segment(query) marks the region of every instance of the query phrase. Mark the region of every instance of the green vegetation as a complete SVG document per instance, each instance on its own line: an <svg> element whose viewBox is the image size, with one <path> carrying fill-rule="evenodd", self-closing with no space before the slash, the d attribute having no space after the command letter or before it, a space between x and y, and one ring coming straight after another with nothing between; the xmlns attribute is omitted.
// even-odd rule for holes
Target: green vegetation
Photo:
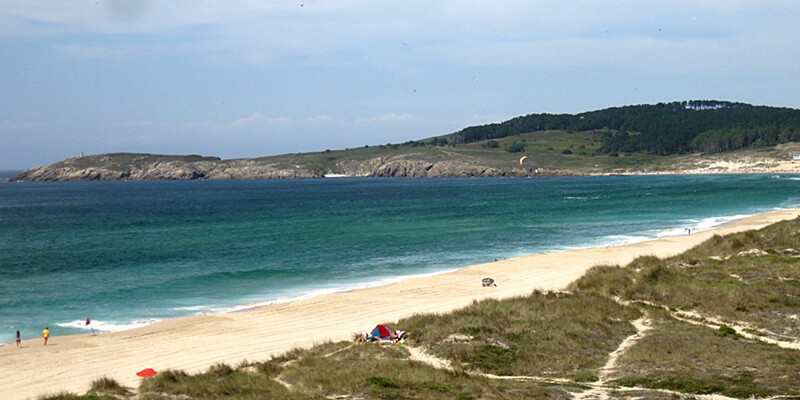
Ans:
<svg viewBox="0 0 800 400"><path fill-rule="evenodd" d="M800 391L795 382L799 379L797 352L750 340L736 340L729 336L721 335L709 328L678 322L666 313L653 311L654 328L619 360L620 367L613 383L625 386L640 386L698 394L717 393L736 398L760 397L784 394L799 395Z"/></svg>
<svg viewBox="0 0 800 400"><path fill-rule="evenodd" d="M696 151L719 152L758 147L771 146L782 143L800 141L800 110L718 101L695 100L689 101L618 107L577 114L532 114L515 118L504 122L466 128L449 136L449 143L470 143L513 136L526 133L551 130L568 131L597 131L597 137L602 143L599 150L606 153L621 152L642 152L650 154L665 155Z"/></svg>
<svg viewBox="0 0 800 400"><path fill-rule="evenodd" d="M121 385L113 379L107 377L103 377L93 381L90 388L89 393L90 394L101 396L126 396L132 393L130 389Z"/></svg>
<svg viewBox="0 0 800 400"><path fill-rule="evenodd" d="M800 327L797 323L800 291L800 217L759 230L713 238L683 254L670 258L640 257L626 266L596 266L564 292L534 292L528 296L503 300L484 300L446 315L415 315L392 324L410 332L409 347L396 345L378 346L344 342L320 344L308 350L297 349L264 362L244 362L236 367L219 364L192 376L181 371L166 371L144 381L135 395L109 379L97 380L87 396L64 393L46 399L98 399L121 398L152 399L324 399L467 399L568 398L588 390L601 390L610 397L665 398L690 398L695 394L719 394L739 398L775 396L800 397L800 352L774 343L800 343ZM413 360L411 350L427 352L450 364L449 370ZM613 368L605 368L613 351L619 356ZM640 331L634 323L647 325ZM630 347L619 347L626 340Z"/></svg>
<svg viewBox="0 0 800 400"><path fill-rule="evenodd" d="M464 369L499 375L524 375L565 376L572 379L589 376L596 380L597 371L620 341L635 332L629 322L641 316L638 310L623 306L607 298L591 294L535 293L528 297L505 300L487 300L443 316L421 315L399 321L398 325L414 333L415 344L423 345L439 356L450 360ZM460 335L472 338L466 342L447 340L451 335Z"/></svg>

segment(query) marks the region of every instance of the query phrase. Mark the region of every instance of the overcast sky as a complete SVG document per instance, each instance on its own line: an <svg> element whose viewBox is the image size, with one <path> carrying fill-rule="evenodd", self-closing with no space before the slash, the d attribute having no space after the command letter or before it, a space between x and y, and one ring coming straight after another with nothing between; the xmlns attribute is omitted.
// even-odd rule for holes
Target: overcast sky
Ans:
<svg viewBox="0 0 800 400"><path fill-rule="evenodd" d="M467 126L495 122L530 113L573 113L615 106L697 99L740 101L755 104L800 108L800 0L666 0L662 1L540 0L449 1L315 0L281 1L225 0L1 0L0 5L0 169L25 169L82 153L133 152L210 155L237 158L404 142L453 132Z"/></svg>

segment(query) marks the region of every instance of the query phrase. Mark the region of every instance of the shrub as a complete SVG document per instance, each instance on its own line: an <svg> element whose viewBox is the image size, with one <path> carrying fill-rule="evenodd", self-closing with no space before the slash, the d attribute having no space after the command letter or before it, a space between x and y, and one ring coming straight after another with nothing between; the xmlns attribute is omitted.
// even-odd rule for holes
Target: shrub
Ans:
<svg viewBox="0 0 800 400"><path fill-rule="evenodd" d="M92 394L112 394L123 395L123 396L131 394L130 389L121 385L115 380L111 378L106 377L102 377L93 381L90 388L89 393Z"/></svg>
<svg viewBox="0 0 800 400"><path fill-rule="evenodd" d="M742 335L738 333L735 329L725 325L721 325L719 328L719 335L724 337L729 336L733 338L738 340L738 339L743 337Z"/></svg>
<svg viewBox="0 0 800 400"><path fill-rule="evenodd" d="M388 388L395 388L399 387L398 385L388 378L380 376L372 376L367 378L367 382L381 387Z"/></svg>
<svg viewBox="0 0 800 400"><path fill-rule="evenodd" d="M510 145L507 151L511 153L515 153L524 151L526 144L527 143L523 140L519 140Z"/></svg>

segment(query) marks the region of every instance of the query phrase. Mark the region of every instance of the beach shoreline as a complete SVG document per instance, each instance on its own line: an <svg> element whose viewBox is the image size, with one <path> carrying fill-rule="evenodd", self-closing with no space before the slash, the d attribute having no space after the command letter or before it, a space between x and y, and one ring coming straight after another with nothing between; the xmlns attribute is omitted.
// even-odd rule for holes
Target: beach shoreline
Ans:
<svg viewBox="0 0 800 400"><path fill-rule="evenodd" d="M257 300L209 306L199 305L186 308L198 311L183 315L110 322L99 320L93 318L91 326L85 324L85 320L81 319L68 322L56 322L55 326L74 328L80 331L50 336L59 337L96 333L105 334L141 328L166 320L188 317L193 315L222 314L244 312L260 307L299 301L318 296L332 294L341 293L389 285L405 279L425 278L452 272L465 267L463 264L459 266L450 266L437 269L427 272L420 272L389 277L385 276L377 276L363 282L357 282L342 286L319 288L313 288L299 292L295 295L265 300ZM494 261L509 259L544 253L550 253L593 248L612 247L633 244L673 236L679 236L686 235L687 231L697 233L720 227L757 214L753 214L710 217L699 220L688 228L682 227L675 227L662 229L649 236L636 235L619 238L577 246L563 246L525 254L501 255L495 258ZM13 342L0 342L0 347L13 344ZM476 263L481 264L489 260ZM782 209L775 209L771 211L777 211Z"/></svg>
<svg viewBox="0 0 800 400"><path fill-rule="evenodd" d="M0 376L0 397L7 399L24 399L66 391L84 393L93 380L107 376L129 387L138 387L140 379L134 374L144 368L184 370L191 373L202 371L217 363L237 364L244 360L263 360L298 347L307 347L326 341L352 340L359 332L371 329L375 324L391 322L418 313L442 313L466 306L474 301L489 298L506 298L530 294L534 290L560 290L581 276L592 266L604 264L626 264L637 257L647 255L664 257L681 253L713 236L760 228L778 221L799 217L800 209L788 209L757 214L707 230L681 236L671 236L619 246L596 247L536 254L463 267L453 271L407 278L383 285L342 291L220 314L205 314L166 320L140 328L96 335L85 334L53 337L45 347L40 339L24 340L22 350L10 345L0 347L0 368L7 373ZM493 277L499 286L488 288L481 287L480 279L487 276Z"/></svg>

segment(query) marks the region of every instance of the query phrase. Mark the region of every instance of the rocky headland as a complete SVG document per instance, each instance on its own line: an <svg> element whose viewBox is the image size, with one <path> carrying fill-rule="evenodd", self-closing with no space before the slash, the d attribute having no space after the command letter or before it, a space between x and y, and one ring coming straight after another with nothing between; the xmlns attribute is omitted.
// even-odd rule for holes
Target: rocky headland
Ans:
<svg viewBox="0 0 800 400"><path fill-rule="evenodd" d="M353 150L336 152L307 153L256 158L223 160L218 157L143 154L139 153L117 153L73 157L48 165L31 168L14 177L9 181L174 180L213 179L275 179L357 177L528 177L594 175L659 174L724 174L743 173L800 174L800 159L794 159L793 155L800 154L800 143L785 143L775 147L714 154L687 154L662 157L650 162L620 167L620 161L632 156L620 155L616 157L571 155L555 161L534 158L522 164L517 161L518 155L491 153L481 156L455 148L438 148L434 151L402 152L379 151L366 156ZM574 165L577 159L583 164Z"/></svg>
<svg viewBox="0 0 800 400"><path fill-rule="evenodd" d="M329 168L320 168L313 165L290 165L268 158L222 160L215 157L183 156L169 156L145 154L117 153L80 157L73 157L50 165L31 168L10 179L12 181L81 181L104 180L180 180L203 179L276 179L342 177L467 177L561 175L570 174L559 171L545 171L534 169L509 168L503 169L467 161L452 160L428 161L402 157L378 157L361 161L353 160L344 160L336 163Z"/></svg>

